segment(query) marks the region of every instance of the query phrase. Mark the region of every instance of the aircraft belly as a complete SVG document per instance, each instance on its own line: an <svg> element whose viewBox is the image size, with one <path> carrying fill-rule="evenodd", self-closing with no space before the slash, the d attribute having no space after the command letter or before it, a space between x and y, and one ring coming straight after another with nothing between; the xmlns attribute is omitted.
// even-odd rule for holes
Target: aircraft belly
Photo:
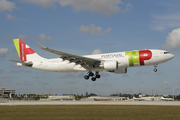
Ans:
<svg viewBox="0 0 180 120"><path fill-rule="evenodd" d="M68 63L66 64L60 64L56 66L58 66L57 70L59 71L57 72L75 72L82 71L80 67L76 67L78 66L73 63ZM75 69L74 70L74 68L75 68ZM83 68L83 70L84 70L84 69Z"/></svg>
<svg viewBox="0 0 180 120"><path fill-rule="evenodd" d="M42 65L40 69L42 70L54 72L84 72L87 70L85 69L79 65L75 65L74 63L61 63L57 64L59 63L53 63L55 64L50 64L46 65L46 68L45 66L43 67ZM39 70L39 67L38 68Z"/></svg>

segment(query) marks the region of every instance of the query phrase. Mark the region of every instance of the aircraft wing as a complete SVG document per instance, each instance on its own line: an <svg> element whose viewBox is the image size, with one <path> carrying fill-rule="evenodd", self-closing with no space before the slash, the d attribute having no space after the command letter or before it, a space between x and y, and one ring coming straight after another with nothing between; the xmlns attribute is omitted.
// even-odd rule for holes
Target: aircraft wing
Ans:
<svg viewBox="0 0 180 120"><path fill-rule="evenodd" d="M44 50L48 51L61 56L60 58L64 59L62 60L67 60L71 62L73 62L77 64L79 64L83 67L88 68L93 67L100 64L101 60L90 58L85 57L76 55L63 52L51 49L42 45L39 43L37 43L40 48Z"/></svg>

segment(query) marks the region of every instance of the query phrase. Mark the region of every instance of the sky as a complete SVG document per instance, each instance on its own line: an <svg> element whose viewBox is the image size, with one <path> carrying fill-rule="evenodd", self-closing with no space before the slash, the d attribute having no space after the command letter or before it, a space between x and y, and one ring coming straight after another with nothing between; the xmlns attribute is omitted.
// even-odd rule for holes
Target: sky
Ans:
<svg viewBox="0 0 180 120"><path fill-rule="evenodd" d="M106 95L118 93L136 94L140 93L145 94L180 94L180 76L179 72L180 66L179 60L180 46L180 0L145 0L75 0L0 0L0 88L4 87L7 89L16 89L16 94L56 94L60 95L65 94L78 94L95 93L99 95ZM90 80L86 81L84 78L85 73L54 73L41 71L23 67L19 67L14 63L6 60L8 59L19 60L19 58L12 41L14 38L20 38L30 46L37 53L43 57L48 58L55 58L59 57L58 55L45 51L39 48L36 43L38 42L50 48L69 53L79 55L86 55L95 53L121 52L126 51L148 49L160 49L167 50L174 54L175 58L165 63L157 65L158 73L153 72L154 66L137 67L129 68L127 70L127 74L117 74L106 72L100 72L101 79L98 79L94 82Z"/></svg>

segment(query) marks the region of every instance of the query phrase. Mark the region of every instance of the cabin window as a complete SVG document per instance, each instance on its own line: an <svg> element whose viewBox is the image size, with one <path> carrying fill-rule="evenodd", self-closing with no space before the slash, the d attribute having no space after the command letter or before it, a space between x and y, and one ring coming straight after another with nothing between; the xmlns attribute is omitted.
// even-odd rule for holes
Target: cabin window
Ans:
<svg viewBox="0 0 180 120"><path fill-rule="evenodd" d="M164 52L164 54L169 54L169 52Z"/></svg>

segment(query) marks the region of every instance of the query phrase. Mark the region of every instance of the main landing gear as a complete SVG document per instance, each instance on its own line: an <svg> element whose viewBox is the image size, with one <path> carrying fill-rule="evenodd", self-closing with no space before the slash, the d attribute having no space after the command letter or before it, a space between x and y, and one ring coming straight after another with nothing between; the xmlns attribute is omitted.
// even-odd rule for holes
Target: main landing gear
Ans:
<svg viewBox="0 0 180 120"><path fill-rule="evenodd" d="M154 67L154 72L157 72L157 67L156 69L157 65L154 65L155 69Z"/></svg>
<svg viewBox="0 0 180 120"><path fill-rule="evenodd" d="M99 72L96 72L94 77L94 73L90 72L89 71L88 75L86 75L85 74L84 79L88 80L90 76L91 78L92 76L91 80L94 81L96 81L96 78L100 78L101 76L100 77Z"/></svg>

